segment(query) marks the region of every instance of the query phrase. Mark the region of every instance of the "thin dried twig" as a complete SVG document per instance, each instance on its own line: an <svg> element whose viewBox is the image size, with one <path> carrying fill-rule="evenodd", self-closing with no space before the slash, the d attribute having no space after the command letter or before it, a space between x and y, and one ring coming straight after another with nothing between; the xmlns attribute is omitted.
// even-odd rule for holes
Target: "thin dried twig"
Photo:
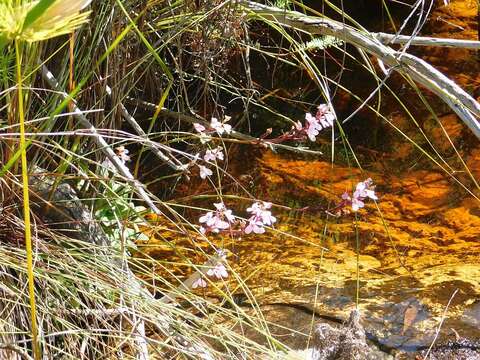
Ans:
<svg viewBox="0 0 480 360"><path fill-rule="evenodd" d="M427 351L426 355L424 356L423 360L427 360L434 345L439 335L442 326L446 317L448 310L453 299L459 290L458 287L452 294L445 308L440 322L436 330L435 336Z"/></svg>
<svg viewBox="0 0 480 360"><path fill-rule="evenodd" d="M22 359L29 360L34 360L25 350L18 346L14 344L0 344L0 349L2 349L17 353Z"/></svg>

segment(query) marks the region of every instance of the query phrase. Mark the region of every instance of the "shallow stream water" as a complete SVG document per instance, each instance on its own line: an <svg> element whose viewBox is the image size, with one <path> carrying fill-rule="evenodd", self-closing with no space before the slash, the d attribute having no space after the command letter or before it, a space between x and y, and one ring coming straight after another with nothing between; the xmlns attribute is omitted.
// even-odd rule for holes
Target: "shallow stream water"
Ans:
<svg viewBox="0 0 480 360"><path fill-rule="evenodd" d="M340 324L358 304L368 337L377 346L390 353L405 352L405 356L426 348L435 340L438 345L463 338L480 342L480 201L460 187L447 174L433 170L401 170L387 174L373 170L365 172L319 160L306 160L265 151L257 159L252 173L259 174L263 197L277 204L286 204L300 211L290 211L276 207L272 208L277 220L275 228L261 235L250 235L233 241L221 236L210 237L215 244L230 249L229 263L250 289L266 320L271 322L271 333L294 350L307 348L313 324L319 321ZM327 215L324 210L338 203L341 194L368 176L375 181L378 203L368 202L363 210L337 218ZM163 239L151 239L149 254L158 260L182 263L181 255L192 257L192 239L173 232L159 232L169 239L175 239L176 251ZM238 283L232 275L225 285L247 312L252 303L238 287ZM254 330L242 329L250 337L260 342L264 340ZM196 245L209 252L209 245L196 236ZM177 268L178 275L187 275L192 271L186 266ZM201 291L207 298L215 294Z"/></svg>
<svg viewBox="0 0 480 360"><path fill-rule="evenodd" d="M355 307L357 292L357 240L359 245L358 268L358 305L363 315L363 323L371 337L387 348L410 351L428 347L435 337L437 328L441 325L439 342L460 337L475 339L480 338L480 202L469 195L465 195L444 175L439 172L416 170L388 176L374 172L360 173L349 168L333 167L328 162L293 160L267 152L259 162L262 173L270 190L279 197L279 204L289 198L296 198L302 206L335 202L335 194L341 194L366 176L374 179L377 185L378 205L370 203L356 215L351 214L338 219L327 217L323 211L293 213L288 216L280 216L277 235L258 236L244 239L236 244L241 274L250 276L249 281L261 303L270 304L298 304L311 309L320 316L342 319ZM293 311L292 322L298 322L298 311ZM286 233L292 233L304 240L292 238ZM303 327L311 325L307 315Z"/></svg>

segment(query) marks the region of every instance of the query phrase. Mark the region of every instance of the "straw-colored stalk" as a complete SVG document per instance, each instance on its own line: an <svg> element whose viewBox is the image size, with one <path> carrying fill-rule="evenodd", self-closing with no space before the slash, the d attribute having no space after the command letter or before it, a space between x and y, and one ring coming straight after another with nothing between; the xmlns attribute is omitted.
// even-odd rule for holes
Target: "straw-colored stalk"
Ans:
<svg viewBox="0 0 480 360"><path fill-rule="evenodd" d="M20 150L23 193L23 204L28 283L31 321L32 345L34 358L40 360L41 356L37 325L34 286L33 261L33 254L31 233L30 212L28 170L26 151L27 146L25 138L25 117L23 96L22 59L23 42L34 42L48 39L57 36L70 33L87 20L88 12L80 13L92 0L44 0L19 3L15 1L0 1L0 46L4 46L9 43L14 43L16 58L16 69L18 104L18 118L20 129Z"/></svg>
<svg viewBox="0 0 480 360"><path fill-rule="evenodd" d="M22 174L23 194L23 201L25 236L27 263L28 287L29 291L30 311L31 320L32 346L35 359L40 359L41 355L38 340L38 333L36 317L35 297L34 288L33 261L33 256L31 235L29 191L28 170L26 154L25 127L24 110L22 86L23 81L22 76L22 69L21 65L22 61L21 47L18 40L15 41L16 63L17 86L18 102L18 113L20 129L21 170Z"/></svg>

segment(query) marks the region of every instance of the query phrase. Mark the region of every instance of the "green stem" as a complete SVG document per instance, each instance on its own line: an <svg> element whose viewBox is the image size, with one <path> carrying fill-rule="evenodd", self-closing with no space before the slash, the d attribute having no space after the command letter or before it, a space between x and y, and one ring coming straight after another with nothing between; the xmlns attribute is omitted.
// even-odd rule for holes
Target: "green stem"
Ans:
<svg viewBox="0 0 480 360"><path fill-rule="evenodd" d="M27 260L27 268L29 295L30 305L31 323L32 343L34 358L37 360L41 360L41 355L38 340L38 333L36 317L35 294L34 289L33 259L30 218L29 195L29 188L27 168L26 147L25 134L24 111L23 97L22 88L21 55L20 51L19 40L15 40L16 63L17 77L18 111L20 130L20 140L21 158L22 172L23 194L24 223L25 227L25 237Z"/></svg>

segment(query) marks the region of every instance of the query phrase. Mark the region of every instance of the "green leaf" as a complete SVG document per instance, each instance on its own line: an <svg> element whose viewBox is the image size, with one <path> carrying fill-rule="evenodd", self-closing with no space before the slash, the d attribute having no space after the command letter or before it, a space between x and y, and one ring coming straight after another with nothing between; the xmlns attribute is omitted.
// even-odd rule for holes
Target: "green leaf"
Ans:
<svg viewBox="0 0 480 360"><path fill-rule="evenodd" d="M45 13L45 11L57 0L40 0L27 14L24 21L22 29L22 31L29 27L31 25L41 16Z"/></svg>

